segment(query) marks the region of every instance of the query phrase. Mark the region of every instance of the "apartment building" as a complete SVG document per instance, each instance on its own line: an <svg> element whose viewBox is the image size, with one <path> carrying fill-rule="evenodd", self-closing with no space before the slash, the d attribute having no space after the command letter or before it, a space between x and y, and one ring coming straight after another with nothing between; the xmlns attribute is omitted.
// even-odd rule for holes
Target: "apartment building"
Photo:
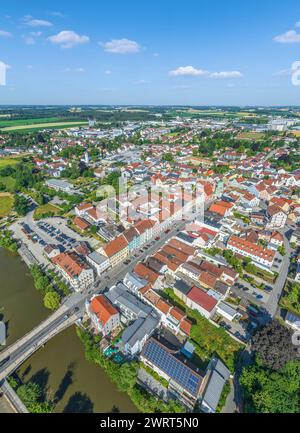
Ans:
<svg viewBox="0 0 300 433"><path fill-rule="evenodd" d="M76 291L86 288L91 285L94 281L94 272L92 268L84 261L83 261L79 255L73 252L66 252L52 258L52 262L56 265L64 277Z"/></svg>
<svg viewBox="0 0 300 433"><path fill-rule="evenodd" d="M86 311L92 322L96 330L104 336L110 335L120 324L120 315L118 311L107 299L104 295L98 295L93 297L90 301L86 301Z"/></svg>
<svg viewBox="0 0 300 433"><path fill-rule="evenodd" d="M100 252L104 255L109 258L111 268L116 266L123 261L129 256L129 251L128 242L123 235L121 235L116 238L107 244Z"/></svg>
<svg viewBox="0 0 300 433"><path fill-rule="evenodd" d="M267 268L271 268L273 264L275 257L275 251L261 246L254 243L238 237L236 236L231 236L227 244L227 248L232 251L241 255L249 258L254 262L259 264Z"/></svg>

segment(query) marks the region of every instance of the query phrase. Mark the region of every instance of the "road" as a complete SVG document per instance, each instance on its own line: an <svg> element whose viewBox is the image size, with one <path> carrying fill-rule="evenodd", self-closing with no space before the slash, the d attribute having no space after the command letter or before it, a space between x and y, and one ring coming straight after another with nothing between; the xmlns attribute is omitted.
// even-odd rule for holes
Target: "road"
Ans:
<svg viewBox="0 0 300 433"><path fill-rule="evenodd" d="M283 234L284 238L284 246L286 253L283 259L278 277L275 284L273 285L273 289L270 295L266 304L266 308L272 319L276 314L278 308L278 304L283 290L287 279L290 262L292 251L289 240L287 236L289 230L278 230Z"/></svg>

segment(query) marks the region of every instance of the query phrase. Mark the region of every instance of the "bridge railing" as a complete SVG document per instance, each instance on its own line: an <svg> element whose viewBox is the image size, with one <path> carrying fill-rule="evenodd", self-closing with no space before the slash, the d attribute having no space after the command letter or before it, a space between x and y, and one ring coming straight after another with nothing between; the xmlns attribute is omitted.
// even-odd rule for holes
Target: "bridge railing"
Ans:
<svg viewBox="0 0 300 433"><path fill-rule="evenodd" d="M20 357L13 361L9 363L9 360L5 366L4 364L2 371L0 369L0 382L8 376L19 367L23 364L23 362L27 359L49 340L62 331L75 323L78 319L78 315L73 315L67 320L61 323L55 328L50 332L44 336L36 343L27 350L27 351L20 355Z"/></svg>
<svg viewBox="0 0 300 433"><path fill-rule="evenodd" d="M7 357L11 353L19 347L23 341L28 339L31 335L32 336L41 330L54 320L66 313L66 308L60 307L58 310L46 319L33 329L29 331L20 338L15 342L3 351L0 352L0 361L1 361Z"/></svg>

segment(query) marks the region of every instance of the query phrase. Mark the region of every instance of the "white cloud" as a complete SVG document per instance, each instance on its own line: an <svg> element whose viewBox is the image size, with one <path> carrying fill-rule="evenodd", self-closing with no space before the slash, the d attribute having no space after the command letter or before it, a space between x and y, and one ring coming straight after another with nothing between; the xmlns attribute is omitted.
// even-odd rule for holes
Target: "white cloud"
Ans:
<svg viewBox="0 0 300 433"><path fill-rule="evenodd" d="M192 88L192 86L188 85L175 85L173 88L177 90L186 90Z"/></svg>
<svg viewBox="0 0 300 433"><path fill-rule="evenodd" d="M210 74L210 78L219 79L227 79L240 78L242 77L242 73L239 71L223 71L219 72L214 72Z"/></svg>
<svg viewBox="0 0 300 433"><path fill-rule="evenodd" d="M135 84L140 85L144 85L152 83L151 82L147 80L141 79L142 80L138 80L133 83Z"/></svg>
<svg viewBox="0 0 300 433"><path fill-rule="evenodd" d="M290 69L284 69L282 70L281 70L277 72L274 73L275 76L290 76L292 74L292 70Z"/></svg>
<svg viewBox="0 0 300 433"><path fill-rule="evenodd" d="M8 32L9 31L0 30L0 37L2 37L7 38L12 37L12 33Z"/></svg>
<svg viewBox="0 0 300 433"><path fill-rule="evenodd" d="M31 16L26 16L25 15L24 20L25 25L32 27L52 27L53 24L50 22L45 20L39 19L35 19Z"/></svg>
<svg viewBox="0 0 300 433"><path fill-rule="evenodd" d="M104 73L106 75L111 75L112 73L112 71L110 70L105 70Z"/></svg>
<svg viewBox="0 0 300 433"><path fill-rule="evenodd" d="M288 44L295 43L300 43L300 34L298 33L294 30L290 30L283 34L274 37L274 41L280 43Z"/></svg>
<svg viewBox="0 0 300 433"><path fill-rule="evenodd" d="M153 54L154 57L159 57L159 53L156 52L154 53Z"/></svg>
<svg viewBox="0 0 300 433"><path fill-rule="evenodd" d="M62 31L56 35L51 36L47 39L50 40L53 44L60 45L62 49L63 48L71 48L77 45L85 44L89 42L89 37L84 35L78 35L76 32L68 30L64 30L66 31Z"/></svg>
<svg viewBox="0 0 300 433"><path fill-rule="evenodd" d="M300 21L298 21L295 25L295 27L300 28Z"/></svg>
<svg viewBox="0 0 300 433"><path fill-rule="evenodd" d="M77 68L73 69L72 68L68 68L64 69L64 72L68 73L69 72L84 73L87 71L84 68L80 67Z"/></svg>
<svg viewBox="0 0 300 433"><path fill-rule="evenodd" d="M103 43L98 43L105 49L103 50L110 53L121 54L131 54L140 52L141 46L135 41L124 38L122 39L114 39L110 41Z"/></svg>
<svg viewBox="0 0 300 433"><path fill-rule="evenodd" d="M50 15L61 18L64 18L65 16L64 14L58 11L52 11L54 12L50 12Z"/></svg>
<svg viewBox="0 0 300 433"><path fill-rule="evenodd" d="M208 71L200 69L196 69L195 67L191 66L181 66L174 70L169 71L169 75L172 76L202 76L207 75L210 73Z"/></svg>
<svg viewBox="0 0 300 433"><path fill-rule="evenodd" d="M212 73L206 70L200 69L198 69L192 66L186 66L184 67L182 66L174 70L169 71L169 75L178 77L181 76L189 76L193 77L202 76L206 76L210 78L219 79L227 79L238 78L242 77L242 76L241 72L237 71L232 71L212 72Z"/></svg>

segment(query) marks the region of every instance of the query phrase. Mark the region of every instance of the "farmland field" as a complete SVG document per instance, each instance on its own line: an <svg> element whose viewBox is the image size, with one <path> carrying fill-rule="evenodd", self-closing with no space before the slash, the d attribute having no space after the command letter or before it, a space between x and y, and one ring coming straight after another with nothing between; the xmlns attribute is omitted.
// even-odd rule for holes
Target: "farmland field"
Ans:
<svg viewBox="0 0 300 433"><path fill-rule="evenodd" d="M24 123L24 122L28 122L24 120L22 124L13 125L14 122L12 122L12 126L7 126L7 121L5 127L1 126L1 121L0 124L0 129L5 132L8 131L32 131L38 129L66 129L68 128L82 126L87 125L87 121L75 122L77 121L69 122L57 122L31 123Z"/></svg>
<svg viewBox="0 0 300 433"><path fill-rule="evenodd" d="M6 119L1 119L0 122L0 128L4 128L14 126L21 126L25 125L29 126L37 124L54 123L60 123L62 124L70 122L76 122L76 121L69 117L70 118L50 117L47 117L43 118L39 118L17 119L12 119L14 118ZM82 122L78 119L77 122Z"/></svg>
<svg viewBox="0 0 300 433"><path fill-rule="evenodd" d="M16 165L21 161L17 158L0 158L0 169L4 168L8 166L12 166Z"/></svg>
<svg viewBox="0 0 300 433"><path fill-rule="evenodd" d="M8 215L12 209L13 205L13 196L9 194L3 193L1 193L0 196L0 217L4 217Z"/></svg>
<svg viewBox="0 0 300 433"><path fill-rule="evenodd" d="M242 140L250 140L255 139L259 140L263 138L264 136L264 134L263 133L249 132L243 132L239 134L238 134L236 138Z"/></svg>
<svg viewBox="0 0 300 433"><path fill-rule="evenodd" d="M297 137L300 137L300 130L299 131L295 131L291 132Z"/></svg>

